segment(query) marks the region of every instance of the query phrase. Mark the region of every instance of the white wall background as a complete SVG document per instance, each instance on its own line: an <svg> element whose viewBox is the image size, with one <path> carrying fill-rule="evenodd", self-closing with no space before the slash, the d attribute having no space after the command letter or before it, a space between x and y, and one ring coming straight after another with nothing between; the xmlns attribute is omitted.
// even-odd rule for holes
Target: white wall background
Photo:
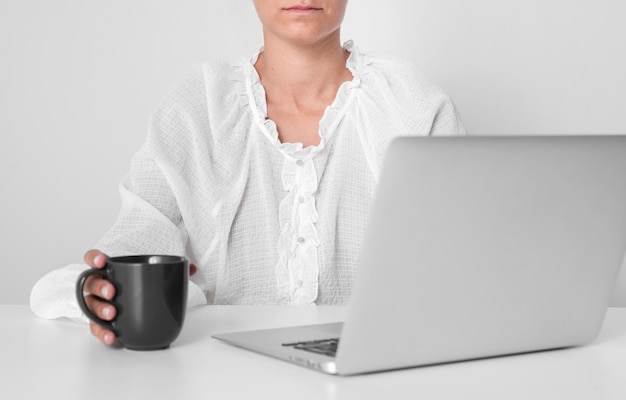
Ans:
<svg viewBox="0 0 626 400"><path fill-rule="evenodd" d="M107 0L0 0L0 243L3 259L0 268L0 304L26 304L33 283L48 271L82 260L82 255L114 221L119 207L117 184L128 169L130 158L143 141L150 113L162 94L194 63L210 57L250 56L262 43L260 28L251 0ZM516 2L497 0L350 0L343 32L344 39L354 39L361 49L396 55L413 61L454 99L471 134L566 133L626 133L626 0L529 0ZM613 303L626 305L626 268L623 269Z"/></svg>

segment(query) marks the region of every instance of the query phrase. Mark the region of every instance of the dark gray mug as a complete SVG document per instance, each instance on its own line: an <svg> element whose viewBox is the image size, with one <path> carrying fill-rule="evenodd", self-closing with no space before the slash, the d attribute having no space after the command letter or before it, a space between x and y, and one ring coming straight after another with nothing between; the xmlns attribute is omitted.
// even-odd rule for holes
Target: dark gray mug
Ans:
<svg viewBox="0 0 626 400"><path fill-rule="evenodd" d="M134 350L154 350L168 348L182 330L186 309L189 273L189 263L186 257L154 255L139 255L108 258L104 269L88 269L79 276L76 287L76 296L81 310L92 321L114 332L118 341L123 347ZM117 315L113 321L106 321L99 318L87 308L83 295L85 280L92 275L99 275L107 279L115 286L116 294L110 303L117 308Z"/></svg>

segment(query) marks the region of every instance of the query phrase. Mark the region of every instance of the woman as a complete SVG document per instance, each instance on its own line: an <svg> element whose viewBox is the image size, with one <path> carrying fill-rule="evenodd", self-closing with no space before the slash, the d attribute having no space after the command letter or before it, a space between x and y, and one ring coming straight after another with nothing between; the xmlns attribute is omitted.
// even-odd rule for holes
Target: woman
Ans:
<svg viewBox="0 0 626 400"><path fill-rule="evenodd" d="M405 62L360 53L351 42L340 43L340 29L348 0L254 0L255 6L263 26L264 48L248 62L213 61L201 65L175 87L158 106L152 118L147 142L134 158L130 172L121 185L123 206L119 219L94 250L87 251L84 262L93 268L103 268L107 255L162 253L187 255L193 260L190 290L210 304L342 304L348 299L384 152L390 140L399 135L443 135L464 134L464 128L450 99ZM115 289L109 281L93 278L86 285L88 307L103 319L112 320L117 310L102 299L112 299ZM91 333L104 343L114 344L115 334L91 322Z"/></svg>

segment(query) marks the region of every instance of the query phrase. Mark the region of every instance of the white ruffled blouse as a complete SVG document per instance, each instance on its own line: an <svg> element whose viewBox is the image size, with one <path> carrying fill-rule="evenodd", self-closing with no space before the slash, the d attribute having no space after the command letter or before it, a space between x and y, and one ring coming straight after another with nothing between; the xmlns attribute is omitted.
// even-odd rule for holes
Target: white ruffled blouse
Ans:
<svg viewBox="0 0 626 400"><path fill-rule="evenodd" d="M281 143L274 122L268 119L264 88L254 67L258 54L250 59L207 62L198 66L164 97L151 118L147 141L133 159L130 172L120 185L123 206L117 222L95 247L110 255L152 253L188 255L200 267L191 285L201 290L211 304L343 304L350 295L380 169L387 145L395 137L401 135L455 135L464 133L463 125L450 99L407 62L360 52L350 41L343 46L350 52L346 65L354 77L341 85L332 104L326 109L319 126L320 145L303 148L300 143ZM33 291L34 300L43 299L44 278Z"/></svg>

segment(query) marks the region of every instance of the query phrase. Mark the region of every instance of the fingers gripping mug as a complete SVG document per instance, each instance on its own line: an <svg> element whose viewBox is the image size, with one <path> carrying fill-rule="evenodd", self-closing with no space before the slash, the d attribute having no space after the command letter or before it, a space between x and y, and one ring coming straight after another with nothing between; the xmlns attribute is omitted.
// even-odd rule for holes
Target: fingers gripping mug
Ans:
<svg viewBox="0 0 626 400"><path fill-rule="evenodd" d="M79 276L76 287L76 296L81 310L92 321L114 332L119 343L125 348L135 350L155 350L168 348L182 330L186 308L189 273L189 263L186 257L154 255L140 255L136 256L113 257L108 259L105 267L101 269L88 269ZM99 275L107 279L115 286L116 294L111 302L117 309L116 318L112 321L106 321L99 318L88 309L83 295L85 280L92 275Z"/></svg>

